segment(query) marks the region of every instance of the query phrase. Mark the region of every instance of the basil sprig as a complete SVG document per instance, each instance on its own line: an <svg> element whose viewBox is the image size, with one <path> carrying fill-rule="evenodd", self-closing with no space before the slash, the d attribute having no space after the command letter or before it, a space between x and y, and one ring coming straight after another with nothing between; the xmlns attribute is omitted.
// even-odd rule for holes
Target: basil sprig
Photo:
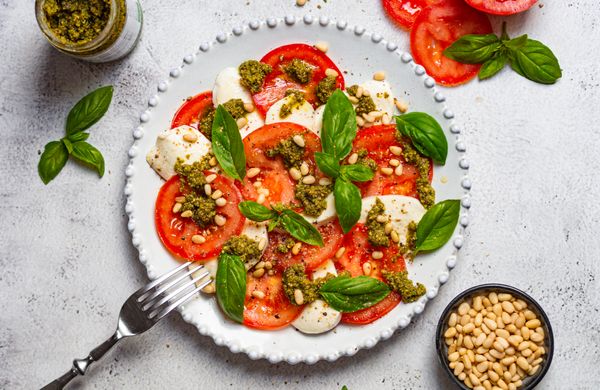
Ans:
<svg viewBox="0 0 600 390"><path fill-rule="evenodd" d="M370 307L378 303L386 297L390 292L389 286L381 281L367 276L360 276L352 278L345 276L340 276L331 279L320 287L319 294L331 307L340 312L346 313L353 312Z"/></svg>
<svg viewBox="0 0 600 390"><path fill-rule="evenodd" d="M362 204L362 200L359 189L351 182L356 181L360 182L372 180L373 172L367 167L360 165L341 165L340 161L348 155L352 149L352 144L357 132L356 115L352 104L344 93L338 89L331 96L328 100L324 112L321 136L323 152L315 152L315 161L321 171L335 180L334 189L335 207L341 227L346 234L359 221Z"/></svg>
<svg viewBox="0 0 600 390"><path fill-rule="evenodd" d="M57 176L66 164L70 155L81 163L96 170L101 178L104 174L105 168L104 158L98 149L86 142L89 136L85 131L100 120L108 110L113 96L113 86L106 86L97 89L84 97L71 109L68 115L65 128L66 136L58 141L52 141L46 144L38 165L38 173L42 181L47 184Z"/></svg>
<svg viewBox="0 0 600 390"><path fill-rule="evenodd" d="M552 84L562 77L562 72L558 60L549 48L537 40L529 39L526 34L510 40L506 30L506 23L503 23L503 34L499 37L493 34L487 34L481 35L471 34L461 37L444 51L445 56L461 63L474 64L482 64L478 77L483 80L491 77L496 74L508 63L515 72L528 79L538 83L547 84Z"/></svg>
<svg viewBox="0 0 600 390"><path fill-rule="evenodd" d="M299 214L289 209L280 207L268 208L256 202L250 201L239 202L238 208L245 217L256 222L263 222L269 220L268 230L272 231L275 227L280 226L285 230L293 237L300 241L304 242L310 245L320 246L324 246L323 239L319 231L309 222Z"/></svg>
<svg viewBox="0 0 600 390"><path fill-rule="evenodd" d="M216 110L212 126L212 148L216 158L224 172L229 176L240 181L245 177L246 171L246 160L244 151L244 147L236 121L228 111L220 104Z"/></svg>
<svg viewBox="0 0 600 390"><path fill-rule="evenodd" d="M239 323L243 323L243 315L246 290L246 270L242 261L239 256L229 254L221 253L218 259L218 266L215 283L216 291L217 301L223 312L231 319Z"/></svg>
<svg viewBox="0 0 600 390"><path fill-rule="evenodd" d="M452 236L458 222L460 211L460 200L446 200L436 204L429 209L421 219L417 226L416 235L416 240L414 252L415 256L418 252L425 251L430 251L438 249L444 245Z"/></svg>
<svg viewBox="0 0 600 390"><path fill-rule="evenodd" d="M434 118L427 114L422 112L411 112L396 117L396 127L401 134L410 138L416 149L423 155L427 157L431 157L433 161L444 166L448 152L448 143L443 131L439 123Z"/></svg>

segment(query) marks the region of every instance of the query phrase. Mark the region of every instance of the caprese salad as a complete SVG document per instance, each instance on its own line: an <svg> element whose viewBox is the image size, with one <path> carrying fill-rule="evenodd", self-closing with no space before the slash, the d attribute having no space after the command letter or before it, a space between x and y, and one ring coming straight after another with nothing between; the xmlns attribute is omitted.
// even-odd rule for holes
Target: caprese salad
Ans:
<svg viewBox="0 0 600 390"><path fill-rule="evenodd" d="M187 99L173 117L172 126L159 134L154 147L146 154L149 165L165 180L156 199L155 220L157 232L165 247L177 258L202 262L213 280L203 291L216 294L220 308L231 319L249 327L272 330L290 325L307 334L327 332L340 323L367 324L381 318L402 302L414 302L425 293L425 286L410 279L405 266L420 252L436 250L447 242L456 227L460 206L456 199L437 203L431 182L435 164L445 164L448 143L439 124L427 113L407 112L407 104L395 98L383 71L375 72L371 80L348 85L336 64L326 55L327 43L291 44L276 48L258 60L246 60L218 72L213 89Z"/></svg>

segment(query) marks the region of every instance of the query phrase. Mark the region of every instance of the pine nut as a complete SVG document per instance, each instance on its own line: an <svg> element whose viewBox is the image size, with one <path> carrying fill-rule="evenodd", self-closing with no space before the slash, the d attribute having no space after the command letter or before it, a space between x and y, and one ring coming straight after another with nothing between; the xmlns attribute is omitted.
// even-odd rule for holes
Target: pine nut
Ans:
<svg viewBox="0 0 600 390"><path fill-rule="evenodd" d="M307 1L308 0L296 0L296 5L301 7L305 5Z"/></svg>
<svg viewBox="0 0 600 390"><path fill-rule="evenodd" d="M457 376L464 371L464 364L461 362L456 362L456 364L454 370L454 374Z"/></svg>
<svg viewBox="0 0 600 390"><path fill-rule="evenodd" d="M294 299L296 304L298 305L302 305L304 302L304 297L302 291L299 289L295 289L294 292Z"/></svg>
<svg viewBox="0 0 600 390"><path fill-rule="evenodd" d="M308 175L309 171L309 167L307 163L305 162L303 162L300 167L300 171L303 176L304 176Z"/></svg>
<svg viewBox="0 0 600 390"><path fill-rule="evenodd" d="M364 275L369 276L371 273L371 266L370 262L367 262L363 263L362 267Z"/></svg>
<svg viewBox="0 0 600 390"><path fill-rule="evenodd" d="M391 123L391 119L389 115L386 113L384 113L381 118L382 124L387 125Z"/></svg>
<svg viewBox="0 0 600 390"><path fill-rule="evenodd" d="M370 115L366 113L363 113L362 116L366 123L371 123L375 122L375 118L374 118Z"/></svg>
<svg viewBox="0 0 600 390"><path fill-rule="evenodd" d="M258 278L262 277L265 273L265 269L264 268L260 268L262 269L255 270L252 275L257 278Z"/></svg>
<svg viewBox="0 0 600 390"><path fill-rule="evenodd" d="M527 371L529 370L530 366L526 359L523 357L519 357L516 362L517 364L522 370Z"/></svg>
<svg viewBox="0 0 600 390"><path fill-rule="evenodd" d="M252 168L250 168L247 172L247 177L249 178L253 178L259 174L261 170L259 169L261 168L254 167Z"/></svg>
<svg viewBox="0 0 600 390"><path fill-rule="evenodd" d="M345 247L341 247L336 251L335 256L335 258L339 258L338 259L342 257L346 250L346 248Z"/></svg>
<svg viewBox="0 0 600 390"><path fill-rule="evenodd" d="M513 299L512 295L508 293L501 293L497 295L499 303L500 302L509 301Z"/></svg>
<svg viewBox="0 0 600 390"><path fill-rule="evenodd" d="M514 312L515 310L515 309L512 303L508 301L503 301L501 305L504 311L510 314Z"/></svg>
<svg viewBox="0 0 600 390"><path fill-rule="evenodd" d="M386 175L388 176L393 174L394 172L395 171L391 168L387 167L383 167L382 169L381 167L381 172Z"/></svg>
<svg viewBox="0 0 600 390"><path fill-rule="evenodd" d="M252 292L252 296L255 298L262 299L265 297L265 293L261 291L257 290L256 290Z"/></svg>
<svg viewBox="0 0 600 390"><path fill-rule="evenodd" d="M408 105L406 102L396 99L394 99L394 102L398 110L402 113L404 113L408 111Z"/></svg>
<svg viewBox="0 0 600 390"><path fill-rule="evenodd" d="M347 161L349 165L350 164L355 164L358 160L359 157L357 153L354 153L350 155Z"/></svg>
<svg viewBox="0 0 600 390"><path fill-rule="evenodd" d="M329 185L333 184L332 183L331 179L323 177L324 178L319 179L319 185L325 186Z"/></svg>
<svg viewBox="0 0 600 390"><path fill-rule="evenodd" d="M218 226L224 226L226 222L226 218L224 216L220 215L216 215L214 218L215 224Z"/></svg>
<svg viewBox="0 0 600 390"><path fill-rule="evenodd" d="M356 119L357 124L359 127L363 127L365 124L365 122L363 118L359 116L357 116Z"/></svg>
<svg viewBox="0 0 600 390"><path fill-rule="evenodd" d="M212 192L212 186L211 188L210 184L205 184L204 187L204 191L207 196L211 196Z"/></svg>
<svg viewBox="0 0 600 390"><path fill-rule="evenodd" d="M320 41L315 44L315 47L322 52L325 53L327 52L329 47L328 43L323 41Z"/></svg>
<svg viewBox="0 0 600 390"><path fill-rule="evenodd" d="M395 175L400 176L403 174L403 167L404 166L400 165L396 167L394 171Z"/></svg>
<svg viewBox="0 0 600 390"><path fill-rule="evenodd" d="M253 112L255 109L254 105L251 103L244 103L244 110L249 113Z"/></svg>
<svg viewBox="0 0 600 390"><path fill-rule="evenodd" d="M175 205L173 207L172 212L175 213L179 213L182 207L182 204L180 203L175 203Z"/></svg>
<svg viewBox="0 0 600 390"><path fill-rule="evenodd" d="M258 244L258 249L261 251L265 249L267 244L267 239L263 237L264 238L261 238Z"/></svg>
<svg viewBox="0 0 600 390"><path fill-rule="evenodd" d="M297 242L292 248L292 254L294 255L298 255L300 251L302 244L301 242Z"/></svg>
<svg viewBox="0 0 600 390"><path fill-rule="evenodd" d="M508 340L509 336L510 338L510 333L507 331L503 329L496 329L495 334L496 332L496 335L503 338L504 339ZM505 348L508 348L508 344L507 344Z"/></svg>
<svg viewBox="0 0 600 390"><path fill-rule="evenodd" d="M535 329L541 326L541 322L537 319L533 319L526 322L525 326L530 329Z"/></svg>
<svg viewBox="0 0 600 390"><path fill-rule="evenodd" d="M541 342L544 340L544 336L538 333L532 333L530 336L530 340L537 343Z"/></svg>
<svg viewBox="0 0 600 390"><path fill-rule="evenodd" d="M289 172L290 176L296 181L301 179L302 177L301 171L294 167L289 170Z"/></svg>
<svg viewBox="0 0 600 390"><path fill-rule="evenodd" d="M527 310L523 313L526 320L531 320L536 318L535 312L534 314L531 310Z"/></svg>
<svg viewBox="0 0 600 390"><path fill-rule="evenodd" d="M187 133L183 135L183 140L189 143L193 143L197 141L198 140L198 136L194 133L193 132L191 133Z"/></svg>
<svg viewBox="0 0 600 390"><path fill-rule="evenodd" d="M493 292L490 292L488 295L488 297L492 305L494 305L498 303L498 298L497 293Z"/></svg>
<svg viewBox="0 0 600 390"><path fill-rule="evenodd" d="M266 196L262 193L260 193L257 198L256 202L260 204L263 204L266 200Z"/></svg>
<svg viewBox="0 0 600 390"><path fill-rule="evenodd" d="M368 96L366 97L370 96L370 92L368 90L364 89L363 90L363 96Z"/></svg>
<svg viewBox="0 0 600 390"><path fill-rule="evenodd" d="M338 77L339 73L335 70L331 68L327 68L325 71L325 75L328 77Z"/></svg>
<svg viewBox="0 0 600 390"><path fill-rule="evenodd" d="M207 176L206 177L206 182L210 184L211 183L217 178L217 175L215 174L211 174Z"/></svg>
<svg viewBox="0 0 600 390"><path fill-rule="evenodd" d="M349 96L348 98L351 103L354 104L358 104L359 100L357 98L353 96Z"/></svg>
<svg viewBox="0 0 600 390"><path fill-rule="evenodd" d="M376 217L376 221L379 223L383 223L387 222L388 218L384 215L379 215Z"/></svg>
<svg viewBox="0 0 600 390"><path fill-rule="evenodd" d="M185 199L187 199L183 196L179 196L175 198L175 201L179 203L181 203L185 202Z"/></svg>
<svg viewBox="0 0 600 390"><path fill-rule="evenodd" d="M402 148L394 145L395 146L390 146L389 150L390 150L391 153L397 156L400 156L402 153Z"/></svg>
<svg viewBox="0 0 600 390"><path fill-rule="evenodd" d="M383 115L384 113L381 111L370 111L368 115L374 119L375 120L376 120L380 119Z"/></svg>
<svg viewBox="0 0 600 390"><path fill-rule="evenodd" d="M309 176L305 176L302 180L302 183L307 184L314 184L316 181L315 177L311 175L307 175Z"/></svg>
<svg viewBox="0 0 600 390"><path fill-rule="evenodd" d="M247 117L242 117L238 119L237 119L236 123L238 127L240 129L247 125L248 121L246 118Z"/></svg>
<svg viewBox="0 0 600 390"><path fill-rule="evenodd" d="M181 213L181 217L186 218L192 217L193 213L191 210L187 210Z"/></svg>
<svg viewBox="0 0 600 390"><path fill-rule="evenodd" d="M356 94L355 93L356 98L360 99L361 96L362 98L364 91L364 90L360 85L357 89Z"/></svg>
<svg viewBox="0 0 600 390"><path fill-rule="evenodd" d="M223 192L221 190L217 190L212 193L211 198L215 200L223 196Z"/></svg>
<svg viewBox="0 0 600 390"><path fill-rule="evenodd" d="M392 230L392 233L391 231L390 236L393 242L398 243L400 240L400 238L398 234L395 230Z"/></svg>
<svg viewBox="0 0 600 390"><path fill-rule="evenodd" d="M211 294L215 293L216 289L215 284L216 283L212 282L206 286L202 289L202 292L209 294Z"/></svg>
<svg viewBox="0 0 600 390"><path fill-rule="evenodd" d="M453 327L457 324L457 320L458 318L457 314L453 312L450 316L448 322L449 327ZM445 336L448 337L452 337L450 336Z"/></svg>
<svg viewBox="0 0 600 390"><path fill-rule="evenodd" d="M267 270L271 270L273 268L273 264L269 261L266 261L265 263L265 267ZM265 242L266 244L266 241Z"/></svg>
<svg viewBox="0 0 600 390"><path fill-rule="evenodd" d="M227 200L224 198L222 197L215 200L215 202L216 206L221 207L225 206L227 204Z"/></svg>
<svg viewBox="0 0 600 390"><path fill-rule="evenodd" d="M380 251L373 251L371 255L373 259L378 260L383 258L383 253Z"/></svg>
<svg viewBox="0 0 600 390"><path fill-rule="evenodd" d="M497 324L495 321L488 318L485 318L483 321L490 330L493 331L497 328Z"/></svg>
<svg viewBox="0 0 600 390"><path fill-rule="evenodd" d="M212 157L209 161L209 165L213 167L217 165L218 162L217 161L216 157Z"/></svg>
<svg viewBox="0 0 600 390"><path fill-rule="evenodd" d="M393 229L393 226L391 222L389 222L385 224L384 228L384 232L386 235L390 235Z"/></svg>
<svg viewBox="0 0 600 390"><path fill-rule="evenodd" d="M393 167L396 167L400 165L400 161L396 159L390 159L389 161L389 165Z"/></svg>
<svg viewBox="0 0 600 390"><path fill-rule="evenodd" d="M201 244L205 242L206 240L204 236L200 235L193 235L191 239L194 244Z"/></svg>
<svg viewBox="0 0 600 390"><path fill-rule="evenodd" d="M294 135L292 138L294 143L298 146L301 147L305 147L305 142L304 138L300 135Z"/></svg>

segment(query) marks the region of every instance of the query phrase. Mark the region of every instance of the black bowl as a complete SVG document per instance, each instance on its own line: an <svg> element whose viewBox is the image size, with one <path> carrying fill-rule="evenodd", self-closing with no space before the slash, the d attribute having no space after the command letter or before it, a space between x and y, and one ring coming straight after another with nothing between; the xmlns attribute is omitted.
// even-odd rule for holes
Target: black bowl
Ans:
<svg viewBox="0 0 600 390"><path fill-rule="evenodd" d="M534 312L541 321L545 334L544 347L546 351L541 369L533 376L527 377L523 380L523 384L519 390L528 390L532 389L540 382L547 372L552 361L554 350L554 338L551 326L548 317L542 308L534 299L524 292L514 287L506 285L493 283L480 285L467 289L456 296L447 306L443 312L439 320L436 333L436 347L439 360L444 369L458 388L465 390L471 390L467 386L454 375L453 370L449 367L448 354L448 347L443 336L451 312L455 311L461 303L467 299L479 294L492 292L503 293L509 293L516 297L520 298L528 304L528 309Z"/></svg>

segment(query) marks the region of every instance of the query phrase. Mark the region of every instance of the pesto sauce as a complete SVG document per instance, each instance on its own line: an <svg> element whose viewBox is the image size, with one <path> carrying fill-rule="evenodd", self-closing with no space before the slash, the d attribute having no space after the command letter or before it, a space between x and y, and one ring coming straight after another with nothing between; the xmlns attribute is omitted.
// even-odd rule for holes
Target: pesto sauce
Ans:
<svg viewBox="0 0 600 390"><path fill-rule="evenodd" d="M208 154L202 158L202 160L189 164L184 164L182 159L178 158L174 168L175 172L179 175L182 187L187 186L193 190L202 191L205 184L207 183L204 171L210 168L208 161L213 155Z"/></svg>
<svg viewBox="0 0 600 390"><path fill-rule="evenodd" d="M192 218L198 226L205 228L212 224L216 215L216 205L215 200L207 196L204 191L204 185L207 183L204 171L210 168L208 161L212 158L212 154L208 154L202 158L203 159L192 164L184 164L182 160L178 159L174 168L180 179L181 192L185 194L185 200L182 204L181 212L188 211L192 211Z"/></svg>
<svg viewBox="0 0 600 390"><path fill-rule="evenodd" d="M296 90L290 90L286 91L285 96L287 97L286 102L282 105L279 114L279 118L283 119L287 117L291 114L293 110L298 108L303 105L306 100L305 99L303 92Z"/></svg>
<svg viewBox="0 0 600 390"><path fill-rule="evenodd" d="M367 157L368 156L368 152L365 148L358 150L357 155L358 153L358 159L356 164L359 164L365 166L370 169L374 172L377 171L378 167L377 163L372 159Z"/></svg>
<svg viewBox="0 0 600 390"><path fill-rule="evenodd" d="M293 141L293 137L282 140L274 148L267 150L266 155L271 158L274 158L278 156L282 156L285 166L289 169L293 167L299 168L302 163L304 159L305 152L305 148L299 146Z"/></svg>
<svg viewBox="0 0 600 390"><path fill-rule="evenodd" d="M296 243L292 238L286 237L283 241L282 243L278 244L277 249L280 253L284 254L289 252L293 247Z"/></svg>
<svg viewBox="0 0 600 390"><path fill-rule="evenodd" d="M415 301L426 293L426 289L424 285L420 283L414 285L413 281L409 279L407 271L397 272L384 271L382 273L387 283L391 288L394 291L400 294L403 302L408 303Z"/></svg>
<svg viewBox="0 0 600 390"><path fill-rule="evenodd" d="M333 76L327 76L319 82L317 86L316 93L318 101L321 105L326 103L331 95L336 89L336 84L337 78Z"/></svg>
<svg viewBox="0 0 600 390"><path fill-rule="evenodd" d="M356 115L360 116L363 114L367 114L371 112L376 110L376 106L371 96L361 95L355 108ZM356 97L358 89L358 85L353 85L346 90L349 95Z"/></svg>
<svg viewBox="0 0 600 390"><path fill-rule="evenodd" d="M255 60L249 60L244 62L239 66L238 71L241 78L240 82L242 86L246 87L251 93L255 93L259 92L262 88L263 83L265 78L272 70L272 66L260 62Z"/></svg>
<svg viewBox="0 0 600 390"><path fill-rule="evenodd" d="M410 261L414 260L414 252L416 245L416 236L417 224L415 221L411 221L407 227L407 232L406 239L405 243L399 243L400 251L401 255L402 254L404 258L410 260Z"/></svg>
<svg viewBox="0 0 600 390"><path fill-rule="evenodd" d="M111 7L111 0L44 0L43 9L46 20L55 37L64 44L81 45L91 41L98 36L106 26L110 17Z"/></svg>
<svg viewBox="0 0 600 390"><path fill-rule="evenodd" d="M205 195L201 195L199 191L194 191L185 195L185 200L182 204L181 212L188 211L192 211L192 218L197 225L203 228L210 226L213 222L216 215L216 205L215 200Z"/></svg>
<svg viewBox="0 0 600 390"><path fill-rule="evenodd" d="M210 106L200 115L200 119L198 123L198 129L207 139L212 140L212 125L214 120L215 112L215 107Z"/></svg>
<svg viewBox="0 0 600 390"><path fill-rule="evenodd" d="M240 99L230 99L230 100L224 103L223 106L228 113L236 120L242 118L243 116L244 118L247 113L244 107L244 102Z"/></svg>
<svg viewBox="0 0 600 390"><path fill-rule="evenodd" d="M410 142L405 139L397 130L396 133L396 137L402 146L402 154L405 161L409 164L416 166L419 173L419 176L416 181L418 197L425 208L429 208L435 204L435 191L429 180L430 163L429 159L421 155Z"/></svg>
<svg viewBox="0 0 600 390"><path fill-rule="evenodd" d="M222 248L222 253L230 254L239 256L241 260L245 263L253 259L257 259L261 257L262 252L259 248L257 242L246 235L242 235L238 236L233 236L226 241Z"/></svg>
<svg viewBox="0 0 600 390"><path fill-rule="evenodd" d="M296 185L295 194L296 199L300 202L303 209L303 213L307 215L315 218L322 214L322 212L326 209L327 203L326 198L332 191L332 185L307 185L300 182Z"/></svg>
<svg viewBox="0 0 600 390"><path fill-rule="evenodd" d="M319 299L319 291L323 284L335 276L329 273L326 277L317 279L313 281L309 280L305 272L305 266L302 264L296 264L284 269L282 280L285 295L286 295L292 304L297 305L294 296L294 291L298 289L303 292L304 304L308 304L313 302L317 299Z"/></svg>
<svg viewBox="0 0 600 390"><path fill-rule="evenodd" d="M311 80L313 71L312 67L308 64L300 59L295 58L283 67L283 71L291 78L301 84L307 84Z"/></svg>
<svg viewBox="0 0 600 390"><path fill-rule="evenodd" d="M390 240L388 236L385 232L385 226L386 222L378 222L377 217L381 215L385 215L385 207L383 203L379 198L376 198L375 203L369 211L367 216L366 223L368 234L368 240L371 245L376 246L383 246L388 247L390 244Z"/></svg>

